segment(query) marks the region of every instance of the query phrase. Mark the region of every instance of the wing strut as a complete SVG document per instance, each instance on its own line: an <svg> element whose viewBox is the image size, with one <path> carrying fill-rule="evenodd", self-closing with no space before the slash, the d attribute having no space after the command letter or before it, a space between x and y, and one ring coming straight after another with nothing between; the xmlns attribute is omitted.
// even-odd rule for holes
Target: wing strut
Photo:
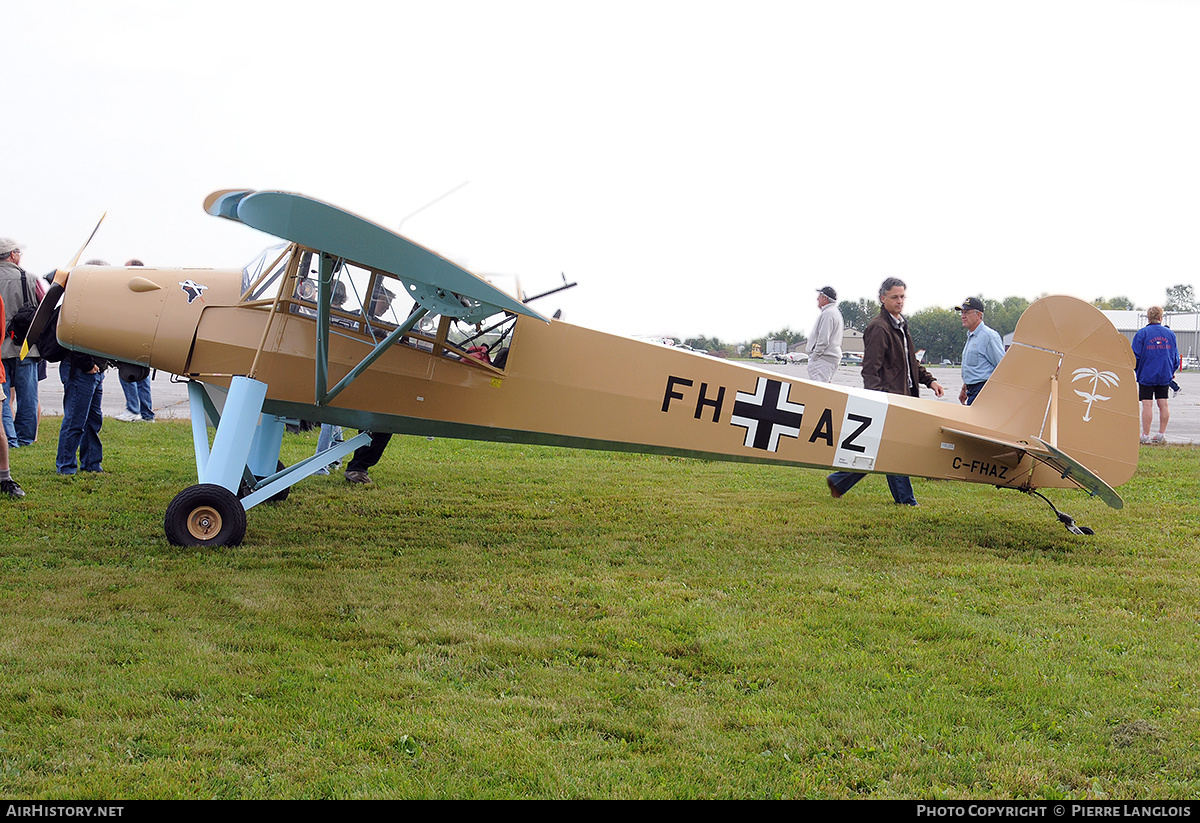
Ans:
<svg viewBox="0 0 1200 823"><path fill-rule="evenodd" d="M428 309L418 306L403 323L382 340L340 381L331 389L324 391L327 382L328 354L327 349L323 357L317 356L317 405L325 405L347 387L363 372L368 368L389 348L403 336L411 331L420 319L428 313ZM321 326L327 341L328 324ZM322 299L323 303L328 307L328 300Z"/></svg>
<svg viewBox="0 0 1200 823"><path fill-rule="evenodd" d="M317 330L315 358L315 397L317 405L323 405L328 402L329 397L327 393L330 322L330 311L333 289L332 284L335 259L323 252L319 258L319 271L316 307L317 315Z"/></svg>

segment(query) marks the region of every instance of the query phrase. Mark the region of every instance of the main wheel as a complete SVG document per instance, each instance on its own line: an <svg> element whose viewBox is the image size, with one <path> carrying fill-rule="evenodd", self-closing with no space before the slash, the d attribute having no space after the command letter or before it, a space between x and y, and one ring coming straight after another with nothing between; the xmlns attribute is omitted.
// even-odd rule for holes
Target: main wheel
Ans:
<svg viewBox="0 0 1200 823"><path fill-rule="evenodd" d="M164 518L164 529L168 540L172 545L187 546L236 546L244 539L246 525L246 513L236 495L221 486L213 484L200 484L189 487L178 494L168 506Z"/></svg>

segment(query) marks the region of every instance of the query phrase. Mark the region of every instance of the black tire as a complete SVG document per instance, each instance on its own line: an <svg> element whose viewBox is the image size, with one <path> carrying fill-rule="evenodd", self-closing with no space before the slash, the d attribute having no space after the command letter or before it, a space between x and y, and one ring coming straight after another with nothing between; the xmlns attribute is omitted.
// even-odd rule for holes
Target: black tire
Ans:
<svg viewBox="0 0 1200 823"><path fill-rule="evenodd" d="M181 491L168 505L164 518L164 529L168 540L172 545L213 547L239 545L244 538L246 527L246 513L236 495L223 487L213 484L198 484Z"/></svg>
<svg viewBox="0 0 1200 823"><path fill-rule="evenodd" d="M284 501L288 498L290 491L290 486L283 489L263 502L268 503L276 503ZM238 496L239 499L244 498L251 493L251 487L243 480L239 487ZM282 471L285 467L280 459L277 463L277 471ZM260 480L263 478L256 478Z"/></svg>
<svg viewBox="0 0 1200 823"><path fill-rule="evenodd" d="M283 502L288 498L291 486L287 486L268 499L266 502L273 503ZM286 467L280 459L277 463L277 471L282 471Z"/></svg>

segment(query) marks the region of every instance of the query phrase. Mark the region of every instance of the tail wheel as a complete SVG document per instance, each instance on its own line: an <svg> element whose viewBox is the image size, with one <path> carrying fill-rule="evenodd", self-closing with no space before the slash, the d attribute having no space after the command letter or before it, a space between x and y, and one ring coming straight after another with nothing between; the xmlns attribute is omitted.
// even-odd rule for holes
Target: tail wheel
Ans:
<svg viewBox="0 0 1200 823"><path fill-rule="evenodd" d="M246 525L246 513L236 495L223 487L213 484L200 484L188 488L179 493L168 506L164 518L164 529L168 540L172 545L187 546L236 546L244 539Z"/></svg>

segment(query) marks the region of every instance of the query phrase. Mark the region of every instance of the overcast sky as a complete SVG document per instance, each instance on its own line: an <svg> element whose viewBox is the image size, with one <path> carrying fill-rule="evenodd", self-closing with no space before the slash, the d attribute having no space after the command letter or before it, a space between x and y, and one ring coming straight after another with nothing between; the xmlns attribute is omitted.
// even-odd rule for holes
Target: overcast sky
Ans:
<svg viewBox="0 0 1200 823"><path fill-rule="evenodd" d="M710 2L308 1L5 0L3 16L0 234L23 243L25 268L40 273L67 262L104 211L109 215L87 255L119 264L136 255L149 265L241 267L273 238L202 212L204 195L221 188L284 189L320 198L396 229L478 273L517 274L529 294L554 287L563 273L580 286L534 306L585 326L625 334L707 335L738 342L787 326L807 331L816 316L815 288L831 283L842 299L873 298L883 277L907 280L910 310L952 306L969 294L995 298L1065 292L1087 300L1126 294L1141 307L1160 302L1173 283L1200 284L1200 0L819 0Z"/></svg>

